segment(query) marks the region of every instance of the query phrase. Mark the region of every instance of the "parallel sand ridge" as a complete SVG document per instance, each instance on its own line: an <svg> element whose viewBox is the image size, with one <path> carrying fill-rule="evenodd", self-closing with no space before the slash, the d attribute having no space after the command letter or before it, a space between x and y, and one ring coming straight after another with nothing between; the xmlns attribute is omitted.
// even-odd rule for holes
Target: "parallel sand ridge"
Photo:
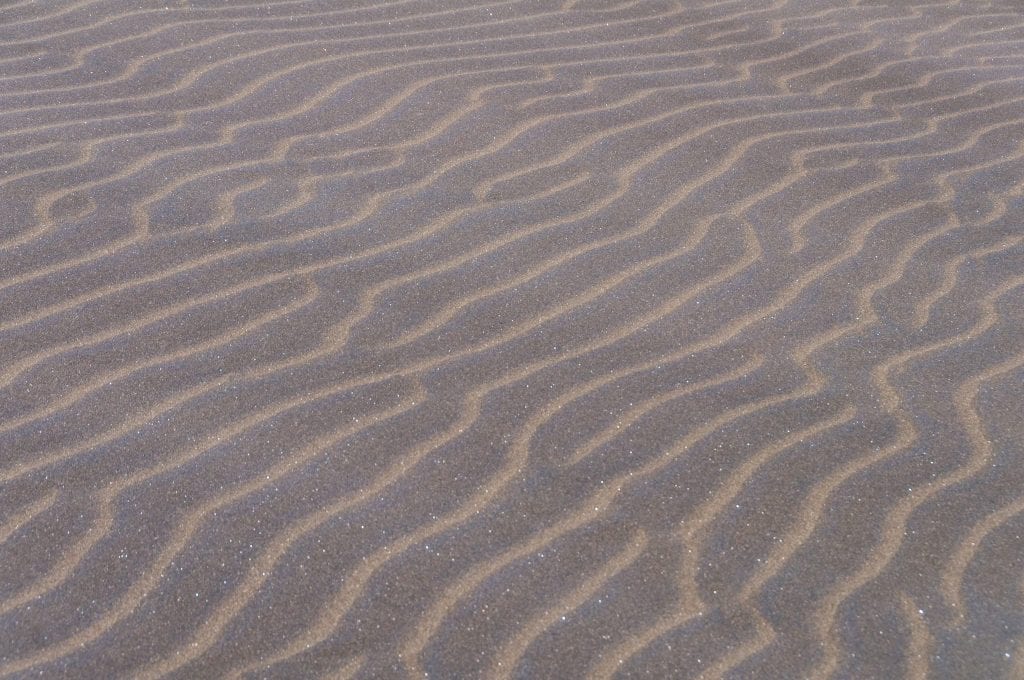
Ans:
<svg viewBox="0 0 1024 680"><path fill-rule="evenodd" d="M5 0L0 9L0 677L964 678L1024 677L1024 53L1024 10L1019 2L536 0L241 1Z"/></svg>

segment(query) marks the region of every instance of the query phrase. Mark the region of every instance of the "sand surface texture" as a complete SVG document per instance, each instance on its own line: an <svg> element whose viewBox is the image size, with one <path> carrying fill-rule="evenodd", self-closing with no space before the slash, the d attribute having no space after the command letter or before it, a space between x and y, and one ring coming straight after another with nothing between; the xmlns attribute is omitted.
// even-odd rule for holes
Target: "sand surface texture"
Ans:
<svg viewBox="0 0 1024 680"><path fill-rule="evenodd" d="M1024 678L1024 6L1019 1L725 0L338 0L2 0L0 25L0 677L61 678Z"/></svg>

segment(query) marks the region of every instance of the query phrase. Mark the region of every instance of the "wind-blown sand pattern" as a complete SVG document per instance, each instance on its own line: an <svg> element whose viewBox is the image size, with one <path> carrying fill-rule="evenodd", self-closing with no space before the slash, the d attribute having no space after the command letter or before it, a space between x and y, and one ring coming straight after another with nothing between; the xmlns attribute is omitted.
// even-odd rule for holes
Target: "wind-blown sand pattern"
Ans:
<svg viewBox="0 0 1024 680"><path fill-rule="evenodd" d="M0 677L137 678L431 677L436 678L1010 678L1024 675L1024 5L1016 0L976 1L358 0L203 1L5 0L0 9Z"/></svg>

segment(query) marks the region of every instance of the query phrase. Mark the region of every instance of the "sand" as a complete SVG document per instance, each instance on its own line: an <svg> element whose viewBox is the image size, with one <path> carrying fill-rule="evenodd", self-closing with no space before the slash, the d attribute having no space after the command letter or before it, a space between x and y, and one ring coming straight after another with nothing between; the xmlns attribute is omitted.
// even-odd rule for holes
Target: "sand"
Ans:
<svg viewBox="0 0 1024 680"><path fill-rule="evenodd" d="M288 0L266 1L3 0L0 20L0 677L133 678L1022 678L1024 671L1024 13L1019 1L666 0Z"/></svg>

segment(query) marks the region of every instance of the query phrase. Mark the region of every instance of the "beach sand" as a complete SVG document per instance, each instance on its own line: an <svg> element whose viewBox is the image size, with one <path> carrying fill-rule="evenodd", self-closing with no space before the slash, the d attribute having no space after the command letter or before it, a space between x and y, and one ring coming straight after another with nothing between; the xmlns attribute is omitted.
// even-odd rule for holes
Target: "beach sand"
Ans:
<svg viewBox="0 0 1024 680"><path fill-rule="evenodd" d="M1018 1L667 0L279 0L275 1L3 0L0 20L0 678L1024 678L1024 10Z"/></svg>

